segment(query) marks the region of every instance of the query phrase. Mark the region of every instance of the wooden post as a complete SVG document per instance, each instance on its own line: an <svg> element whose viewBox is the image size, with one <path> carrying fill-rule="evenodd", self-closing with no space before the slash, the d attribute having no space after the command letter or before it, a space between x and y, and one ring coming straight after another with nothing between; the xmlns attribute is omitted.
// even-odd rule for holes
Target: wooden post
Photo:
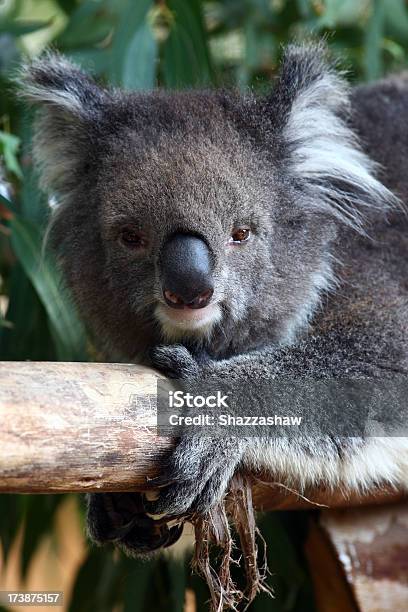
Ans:
<svg viewBox="0 0 408 612"><path fill-rule="evenodd" d="M320 516L311 518L305 550L314 584L317 612L390 612L408 610L408 508L406 503L358 508L337 509L323 511Z"/></svg>

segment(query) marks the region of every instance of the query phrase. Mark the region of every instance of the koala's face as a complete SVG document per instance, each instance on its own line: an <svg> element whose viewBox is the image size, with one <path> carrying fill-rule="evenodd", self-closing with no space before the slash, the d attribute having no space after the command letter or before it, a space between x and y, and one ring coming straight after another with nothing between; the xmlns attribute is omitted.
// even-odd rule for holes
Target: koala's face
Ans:
<svg viewBox="0 0 408 612"><path fill-rule="evenodd" d="M348 100L342 83L313 53L302 59L301 51L293 49L272 96L262 99L210 92L126 94L104 90L70 64L58 58L40 61L29 68L24 85L28 98L46 105L37 125L34 150L41 167L44 187L56 196L59 204L52 222L52 237L65 275L86 320L114 354L134 359L156 343L178 341L203 344L211 353L221 356L252 349L262 344L289 342L305 327L318 302L321 291L331 283L330 247L339 224L359 226L359 205L374 206L377 199L386 200L390 194L372 177L370 164L341 117Z"/></svg>
<svg viewBox="0 0 408 612"><path fill-rule="evenodd" d="M322 215L307 213L301 206L302 195L291 178L273 157L253 145L245 134L240 134L229 119L212 120L207 130L202 130L202 117L189 110L188 130L182 127L156 132L153 115L143 126L126 125L114 133L103 137L102 151L87 178L86 197L89 213L98 221L93 235L86 234L84 241L100 240L100 279L94 277L95 267L87 271L83 261L83 275L91 275L84 284L95 287L97 294L90 297L95 302L103 285L106 305L118 304L112 314L116 326L118 317L123 316L122 326L128 331L132 326L149 334L156 341L177 341L198 342L219 351L252 348L264 338L277 342L288 341L306 320L315 299L318 284L322 276L326 277L326 245L331 234L328 221ZM115 326L109 320L104 326L110 329ZM133 342L137 347L139 340L137 333ZM79 247L80 252L86 251L86 244ZM72 283L75 292L78 283Z"/></svg>

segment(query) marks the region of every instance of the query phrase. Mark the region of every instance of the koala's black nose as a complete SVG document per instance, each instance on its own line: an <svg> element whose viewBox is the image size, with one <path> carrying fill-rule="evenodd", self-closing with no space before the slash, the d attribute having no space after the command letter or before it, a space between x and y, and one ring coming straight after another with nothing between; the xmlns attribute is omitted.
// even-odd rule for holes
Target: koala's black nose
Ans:
<svg viewBox="0 0 408 612"><path fill-rule="evenodd" d="M163 295L166 302L171 308L203 308L209 303L213 294L212 262L211 253L206 243L198 237L188 234L176 233L164 244L161 254L160 261Z"/></svg>

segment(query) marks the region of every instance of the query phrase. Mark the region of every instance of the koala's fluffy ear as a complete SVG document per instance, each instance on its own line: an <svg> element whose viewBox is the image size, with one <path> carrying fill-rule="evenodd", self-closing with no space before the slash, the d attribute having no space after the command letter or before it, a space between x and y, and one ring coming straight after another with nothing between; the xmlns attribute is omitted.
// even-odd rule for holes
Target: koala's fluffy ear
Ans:
<svg viewBox="0 0 408 612"><path fill-rule="evenodd" d="M328 59L324 44L292 45L286 48L278 81L269 99L270 112L283 137L284 156L296 178L300 181L311 205L329 212L342 222L361 231L364 217L364 208L371 207L385 210L397 201L394 195L375 178L376 166L361 149L357 138L349 124L350 106L348 85Z"/></svg>
<svg viewBox="0 0 408 612"><path fill-rule="evenodd" d="M59 200L63 200L67 194L78 181L78 173L85 160L93 127L98 123L109 93L101 88L89 77L73 64L56 54L49 53L22 67L17 82L20 97L40 108L34 127L33 153L40 172L41 186Z"/></svg>

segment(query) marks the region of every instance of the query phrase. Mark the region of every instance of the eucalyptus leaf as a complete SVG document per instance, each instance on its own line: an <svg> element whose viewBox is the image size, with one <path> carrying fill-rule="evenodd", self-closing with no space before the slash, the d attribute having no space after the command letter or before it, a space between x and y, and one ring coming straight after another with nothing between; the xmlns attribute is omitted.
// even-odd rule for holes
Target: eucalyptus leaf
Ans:
<svg viewBox="0 0 408 612"><path fill-rule="evenodd" d="M10 225L12 231L11 238L11 243L14 251L35 289L47 312L54 330L58 336L60 343L61 358L71 361L84 360L85 356L85 350L84 343L85 335L83 327L78 318L66 291L62 287L61 277L51 256L43 254L41 235L35 225L15 216Z"/></svg>
<svg viewBox="0 0 408 612"><path fill-rule="evenodd" d="M367 80L373 80L383 75L382 40L384 34L385 16L385 7L382 0L374 0L372 13L366 28L364 47L364 57L365 75Z"/></svg>
<svg viewBox="0 0 408 612"><path fill-rule="evenodd" d="M70 15L76 8L78 4L77 0L56 0L57 3L66 14Z"/></svg>
<svg viewBox="0 0 408 612"><path fill-rule="evenodd" d="M12 322L6 319L0 311L0 328L3 327L3 328L12 329L13 325Z"/></svg>
<svg viewBox="0 0 408 612"><path fill-rule="evenodd" d="M21 568L23 577L26 576L31 560L44 536L52 531L54 518L57 510L64 498L63 495L30 495L25 498L26 505L24 518L25 526L22 550L21 559Z"/></svg>
<svg viewBox="0 0 408 612"><path fill-rule="evenodd" d="M186 3L182 0L169 0L168 7L174 16L169 36L163 47L163 72L165 84L169 87L183 87L209 85L213 78L213 73L207 41L204 29L201 1L196 0Z"/></svg>
<svg viewBox="0 0 408 612"><path fill-rule="evenodd" d="M87 46L92 46L102 42L112 31L115 24L114 14L110 11L105 2L93 0L84 0L73 12L64 30L56 38L55 43L64 50Z"/></svg>
<svg viewBox="0 0 408 612"><path fill-rule="evenodd" d="M0 22L0 32L7 32L7 33L17 37L22 36L36 32L50 26L52 22L51 20L45 21L14 20L10 21Z"/></svg>
<svg viewBox="0 0 408 612"><path fill-rule="evenodd" d="M152 573L156 563L155 560L143 562L133 559L124 559L123 566L123 578L124 582L123 603L124 605L123 612L145 612L146 595L151 587L152 579Z"/></svg>
<svg viewBox="0 0 408 612"><path fill-rule="evenodd" d="M5 132L0 131L0 152L3 156L5 165L8 171L14 174L18 178L22 179L22 172L18 160L17 155L20 145L20 139L16 136L12 134Z"/></svg>
<svg viewBox="0 0 408 612"><path fill-rule="evenodd" d="M354 0L325 0L322 13L317 22L319 27L328 27L333 28L337 26L341 26L353 24L357 19L361 18L364 8L363 2L357 2Z"/></svg>
<svg viewBox="0 0 408 612"><path fill-rule="evenodd" d="M0 203L4 205L8 210L12 212L16 212L16 207L12 200L5 196L4 193L0 193Z"/></svg>
<svg viewBox="0 0 408 612"><path fill-rule="evenodd" d="M158 48L152 29L149 23L146 20L136 31L131 39L124 58L121 83L125 88L137 90L153 89L155 83L156 67L156 63Z"/></svg>
<svg viewBox="0 0 408 612"><path fill-rule="evenodd" d="M82 47L68 49L64 54L82 68L97 77L101 76L108 70L110 63L110 53L109 49L90 47L92 48Z"/></svg>
<svg viewBox="0 0 408 612"><path fill-rule="evenodd" d="M129 74L129 59L128 54L135 36L146 24L146 20L149 9L153 7L153 0L140 0L136 3L132 0L127 0L120 17L118 25L113 38L112 47L112 55L109 75L113 82L118 85L123 84L124 74ZM141 37L145 36L145 48L148 50L147 57L151 59L156 55L152 52L153 46L152 41L148 42L149 35L142 30ZM143 61L143 56L135 59L138 63ZM139 69L142 75L145 68L141 65Z"/></svg>
<svg viewBox="0 0 408 612"><path fill-rule="evenodd" d="M3 555L3 560L7 562L8 555L22 521L23 515L23 505L21 502L21 497L9 494L0 494L0 534L1 548Z"/></svg>
<svg viewBox="0 0 408 612"><path fill-rule="evenodd" d="M384 5L384 16L387 27L387 31L395 36L397 36L407 44L408 32L408 8L405 0L388 0Z"/></svg>
<svg viewBox="0 0 408 612"><path fill-rule="evenodd" d="M50 210L45 193L39 189L39 177L34 165L32 151L32 124L34 120L34 116L33 112L29 112L25 117L20 126L18 134L21 140L21 157L22 163L23 179L19 196L19 209L23 218L33 223L42 232L45 228Z"/></svg>
<svg viewBox="0 0 408 612"><path fill-rule="evenodd" d="M0 356L2 360L47 360L52 361L57 359L56 349L49 330L49 320L45 310L33 286L21 266L17 263L12 269L8 283L8 290L9 302L6 315L11 326L0 327Z"/></svg>
<svg viewBox="0 0 408 612"><path fill-rule="evenodd" d="M78 571L74 585L68 612L110 612L114 609L115 605L119 603L123 580L123 568L121 563L112 556L112 550L91 548Z"/></svg>

